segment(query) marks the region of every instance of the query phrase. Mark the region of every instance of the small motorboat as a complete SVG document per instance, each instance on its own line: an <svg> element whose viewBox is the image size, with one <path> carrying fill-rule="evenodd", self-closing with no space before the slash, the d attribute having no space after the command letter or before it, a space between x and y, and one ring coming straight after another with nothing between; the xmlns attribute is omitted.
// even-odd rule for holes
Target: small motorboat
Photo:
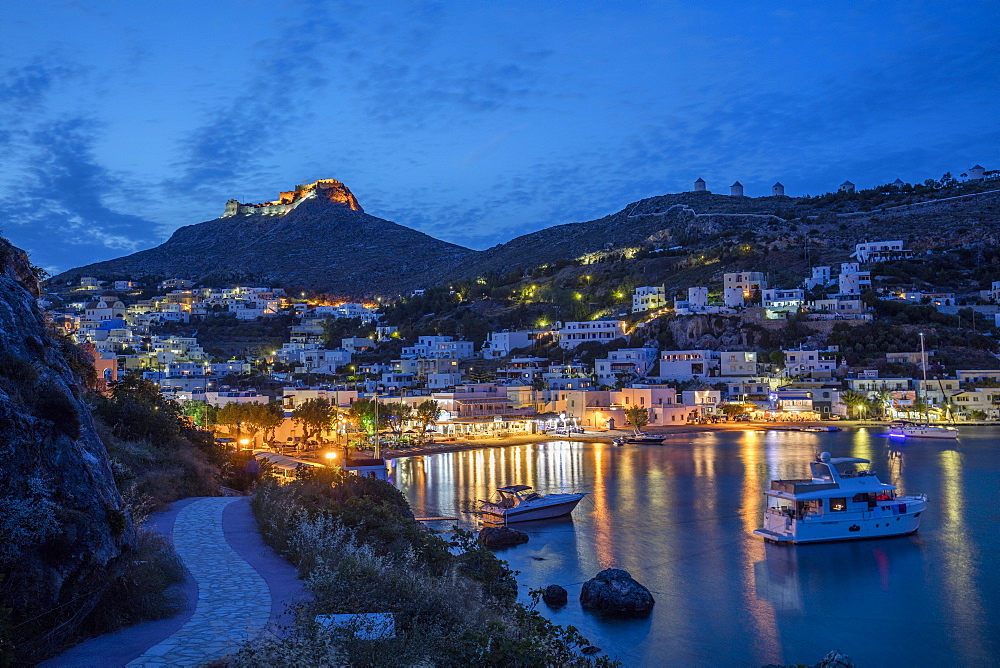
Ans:
<svg viewBox="0 0 1000 668"><path fill-rule="evenodd" d="M640 432L628 436L624 436L614 439L614 444L617 445L633 444L638 445L661 445L664 440L662 436L653 436Z"/></svg>
<svg viewBox="0 0 1000 668"><path fill-rule="evenodd" d="M498 488L500 499L496 501L480 501L481 506L478 512L486 522L505 523L554 518L569 515L587 493L571 493L542 495L532 490L531 486L521 485L512 485Z"/></svg>
<svg viewBox="0 0 1000 668"><path fill-rule="evenodd" d="M822 433L833 432L837 432L841 431L841 427L831 426L808 426L802 428L801 431L806 432Z"/></svg>
<svg viewBox="0 0 1000 668"><path fill-rule="evenodd" d="M944 426L932 425L925 423L916 423L903 420L898 420L890 423L890 429L888 436L894 438L924 438L947 439L957 439L959 436L959 429L951 426Z"/></svg>
<svg viewBox="0 0 1000 668"><path fill-rule="evenodd" d="M920 516L927 506L928 500L925 494L897 496L895 486L880 481L873 472L860 466L871 463L866 459L848 457L832 458L826 451L810 463L811 479L772 480L766 495L768 499L763 528L754 530L754 534L770 542L793 544L897 536L917 532Z"/></svg>

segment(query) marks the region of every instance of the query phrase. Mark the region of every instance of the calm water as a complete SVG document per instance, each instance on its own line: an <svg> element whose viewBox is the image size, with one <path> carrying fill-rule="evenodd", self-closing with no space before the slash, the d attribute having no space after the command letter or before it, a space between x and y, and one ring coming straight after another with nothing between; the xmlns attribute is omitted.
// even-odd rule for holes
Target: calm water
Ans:
<svg viewBox="0 0 1000 668"><path fill-rule="evenodd" d="M591 641L629 665L761 665L769 663L813 663L834 647L846 652L862 666L1000 665L1000 468L1000 429L965 429L960 443L912 440L901 445L865 430L823 434L768 432L727 432L678 436L664 446L626 446L562 441L401 459L397 480L419 516L462 516L464 524L474 524L468 510L502 484L526 483L543 492L588 491L571 519L518 525L531 536L528 544L499 553L520 573L521 592L555 583L568 588L571 602L562 610L540 609L556 623L576 625ZM770 546L749 533L760 525L769 479L807 477L807 462L820 451L869 459L881 479L897 485L902 492L927 492L931 501L917 534L899 538L799 546ZM653 592L657 602L651 617L639 620L608 620L582 611L578 599L582 583L606 567L624 568Z"/></svg>

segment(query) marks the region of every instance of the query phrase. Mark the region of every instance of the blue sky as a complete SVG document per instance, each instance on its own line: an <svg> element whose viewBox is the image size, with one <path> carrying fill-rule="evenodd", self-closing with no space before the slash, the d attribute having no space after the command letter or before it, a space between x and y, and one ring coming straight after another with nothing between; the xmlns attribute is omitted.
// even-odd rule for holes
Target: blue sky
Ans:
<svg viewBox="0 0 1000 668"><path fill-rule="evenodd" d="M157 245L177 227L216 218L229 197L255 202L274 198L279 190L319 178L338 178L351 188L367 212L479 250L549 225L598 218L643 197L685 190L700 176L718 193L738 178L751 196L762 195L779 179L790 195L826 193L847 178L864 187L899 179L919 181L979 164L1000 168L1000 2L763 3L597 2L240 2L51 2L36 0L5 5L0 37L0 180L4 199L0 230L44 267L61 270Z"/></svg>

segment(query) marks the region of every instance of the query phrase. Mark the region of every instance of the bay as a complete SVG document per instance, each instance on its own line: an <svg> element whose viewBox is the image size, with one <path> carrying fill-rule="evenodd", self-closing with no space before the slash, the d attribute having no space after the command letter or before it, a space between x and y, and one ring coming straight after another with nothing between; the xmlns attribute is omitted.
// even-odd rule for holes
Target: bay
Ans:
<svg viewBox="0 0 1000 668"><path fill-rule="evenodd" d="M404 458L398 461L396 480L418 516L459 516L462 527L473 528L475 500L489 498L497 486L527 483L543 493L578 491L590 492L569 519L518 524L530 537L528 544L497 553L518 571L522 600L528 602L528 590L559 583L570 591L569 605L555 611L540 603L539 610L556 623L574 625L595 644L627 665L765 665L771 663L813 663L836 647L864 666L998 665L1000 654L1000 560L1000 512L998 508L1000 428L965 428L959 443L916 439L896 444L873 430L859 429L827 434L747 431L713 432L670 437L665 445L615 447L609 444L560 441ZM819 451L869 459L881 480L897 485L902 493L927 493L931 500L917 533L906 537L798 546L770 545L749 533L761 524L769 479L807 477L807 464ZM650 617L618 621L582 611L578 598L582 583L608 567L624 568L654 593L657 603Z"/></svg>

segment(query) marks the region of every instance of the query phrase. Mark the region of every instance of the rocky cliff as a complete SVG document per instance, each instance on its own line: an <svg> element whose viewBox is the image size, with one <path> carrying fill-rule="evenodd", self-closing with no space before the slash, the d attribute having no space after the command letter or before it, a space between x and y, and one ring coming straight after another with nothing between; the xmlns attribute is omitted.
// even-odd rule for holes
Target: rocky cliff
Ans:
<svg viewBox="0 0 1000 668"><path fill-rule="evenodd" d="M105 448L97 435L71 364L80 363L75 347L52 338L34 301L39 288L25 254L0 238L0 576L0 607L13 610L7 622L17 661L32 662L67 637L94 606L108 582L117 573L134 540L134 529L114 480Z"/></svg>

